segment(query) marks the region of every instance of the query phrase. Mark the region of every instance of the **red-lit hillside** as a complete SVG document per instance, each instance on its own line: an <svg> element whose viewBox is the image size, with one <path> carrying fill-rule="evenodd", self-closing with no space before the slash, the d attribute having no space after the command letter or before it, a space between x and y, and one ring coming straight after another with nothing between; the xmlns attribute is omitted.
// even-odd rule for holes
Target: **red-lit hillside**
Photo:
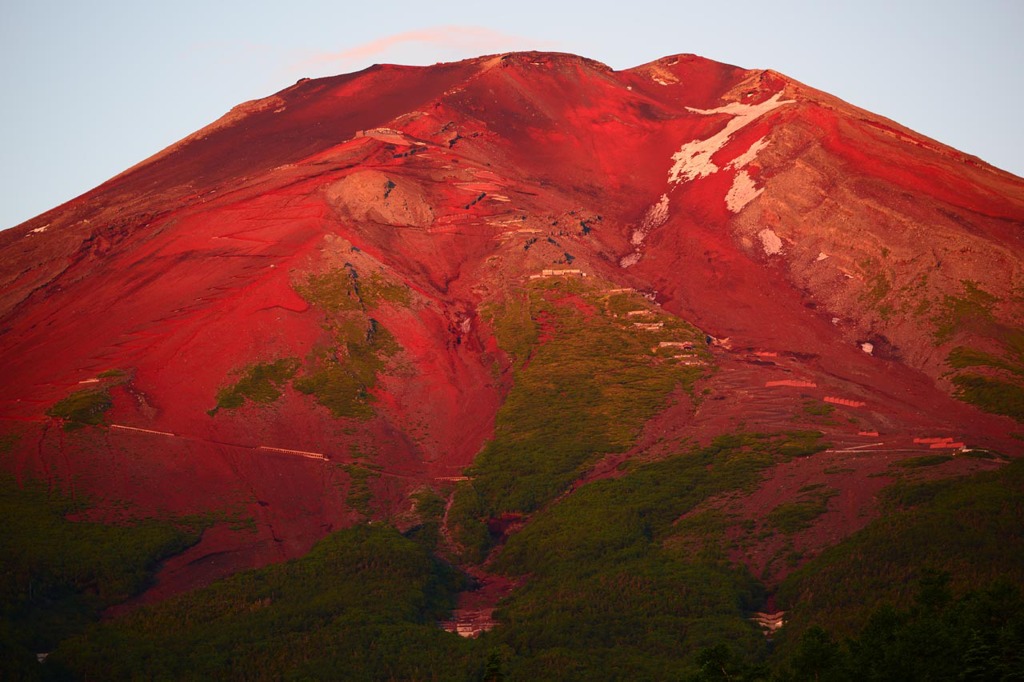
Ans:
<svg viewBox="0 0 1024 682"><path fill-rule="evenodd" d="M4 468L58 482L97 501L105 518L219 510L256 520L256 533L216 528L166 567L154 597L239 570L300 555L326 533L372 517L404 527L416 522L412 497L427 487L447 494L489 439L519 371L553 334L539 312L534 350L510 348L501 316L542 287L553 304L624 324L639 339L650 333L652 361L703 367L693 390L665 393L658 413L609 458L595 451L572 486L615 473L623 460L657 458L667 442L701 443L733 431L820 430L833 449L818 457L781 466L766 481L796 490L844 461L848 469L827 514L796 540L799 548L829 545L867 522L883 470L895 459L968 447L1017 455L1022 368L1024 180L771 71L750 71L683 54L620 72L570 54L520 53L427 67L376 66L356 74L300 82L270 97L250 103L79 198L0 235L0 426L5 434ZM711 339L710 354L664 335L666 320L688 321ZM734 509L755 519L783 499L764 488ZM997 466L998 460L960 458L942 466L948 474ZM759 571L778 549L769 542L738 558ZM623 309L593 303L632 290L637 294ZM551 294L563 280L587 294ZM552 384L552 400L574 388Z"/></svg>

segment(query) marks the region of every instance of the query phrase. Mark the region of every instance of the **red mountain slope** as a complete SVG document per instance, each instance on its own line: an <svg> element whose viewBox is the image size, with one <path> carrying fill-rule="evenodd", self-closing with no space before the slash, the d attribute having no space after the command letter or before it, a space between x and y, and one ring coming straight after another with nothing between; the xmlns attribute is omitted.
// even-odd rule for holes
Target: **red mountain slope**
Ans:
<svg viewBox="0 0 1024 682"><path fill-rule="evenodd" d="M939 437L1015 455L1020 425L956 399L955 369L1018 387L1022 358L1024 181L772 71L749 71L683 54L617 73L591 60L563 54L521 53L427 67L376 66L356 74L299 82L271 97L238 106L222 119L79 198L0 235L0 426L8 435L5 468L47 476L103 502L109 515L127 501L129 515L226 509L256 518L255 534L216 530L168 566L156 595L244 568L301 554L325 533L371 516L404 523L415 491L460 476L493 433L496 414L513 382L512 361L496 340L491 311L516 297L544 270L579 270L604 289L631 288L715 338L715 371L700 380L701 400L683 396L647 425L627 457L653 457L665 438L706 440L732 430L780 430L808 420L841 450L879 443L858 456L841 501L803 542L825 543L862 526L874 487L868 475L891 460L933 449L913 439ZM110 396L103 426L64 430L60 401L81 391ZM841 418L814 421L804 411L821 400ZM807 481L835 462L821 458L794 475ZM591 479L615 470L609 460L590 473ZM754 495L745 514L772 502ZM962 460L948 471L990 465Z"/></svg>

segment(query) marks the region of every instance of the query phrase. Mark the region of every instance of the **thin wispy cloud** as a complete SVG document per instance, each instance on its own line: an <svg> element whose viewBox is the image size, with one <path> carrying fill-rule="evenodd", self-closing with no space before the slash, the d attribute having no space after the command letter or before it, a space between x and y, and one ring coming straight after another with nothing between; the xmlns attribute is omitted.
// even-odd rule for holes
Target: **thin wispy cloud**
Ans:
<svg viewBox="0 0 1024 682"><path fill-rule="evenodd" d="M408 31L380 38L345 50L316 54L295 65L298 69L320 68L331 66L339 68L349 68L375 61L387 61L390 56L400 52L404 55L408 54L410 48L419 53L420 58L428 62L452 58L474 56L479 54L528 49L551 49L549 42L512 35L484 27L460 26L442 26Z"/></svg>

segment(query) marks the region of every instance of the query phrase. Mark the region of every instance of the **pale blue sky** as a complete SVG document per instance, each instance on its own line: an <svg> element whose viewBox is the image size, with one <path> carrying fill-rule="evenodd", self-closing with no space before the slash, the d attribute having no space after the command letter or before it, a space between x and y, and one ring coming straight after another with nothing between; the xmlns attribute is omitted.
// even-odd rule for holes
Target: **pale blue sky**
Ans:
<svg viewBox="0 0 1024 682"><path fill-rule="evenodd" d="M201 0L150 3L145 0L0 0L0 229L13 226L86 191L213 120L240 102L271 94L303 76L315 77L357 70L376 62L423 64L520 49L544 49L582 54L621 70L673 53L688 52L748 68L771 68L892 119L1019 175L1024 175L1024 38L1024 3L1019 0L901 0L731 2L711 0L559 2L555 0L447 1Z"/></svg>

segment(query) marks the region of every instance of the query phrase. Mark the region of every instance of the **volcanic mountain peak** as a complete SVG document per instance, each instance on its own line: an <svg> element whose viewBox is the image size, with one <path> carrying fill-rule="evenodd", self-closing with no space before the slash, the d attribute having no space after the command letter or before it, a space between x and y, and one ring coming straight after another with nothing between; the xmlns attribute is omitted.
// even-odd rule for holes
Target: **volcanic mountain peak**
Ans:
<svg viewBox="0 0 1024 682"><path fill-rule="evenodd" d="M300 82L269 97L249 103L79 198L0 235L0 373L5 387L0 416L10 439L9 469L70 482L100 502L100 517L128 499L137 515L230 507L254 518L256 534L214 532L169 564L152 599L252 566L300 555L325 533L369 519L385 519L405 530L422 522L421 493L447 497L442 550L477 562L518 528L592 484L730 437L738 451L771 460L773 474L749 480L750 498L710 497L701 507L761 524L789 477L811 487L828 478L838 500L820 520L793 536L739 544L730 559L747 565L772 588L786 573L777 560L783 551L814 550L867 524L890 461L965 446L1016 455L1024 410L1022 328L1024 181L772 71L749 71L684 54L621 71L571 54L509 53L429 67L374 66L359 73ZM949 474L996 467L1002 458L949 461ZM821 456L792 458L816 449L810 442L831 444Z"/></svg>

